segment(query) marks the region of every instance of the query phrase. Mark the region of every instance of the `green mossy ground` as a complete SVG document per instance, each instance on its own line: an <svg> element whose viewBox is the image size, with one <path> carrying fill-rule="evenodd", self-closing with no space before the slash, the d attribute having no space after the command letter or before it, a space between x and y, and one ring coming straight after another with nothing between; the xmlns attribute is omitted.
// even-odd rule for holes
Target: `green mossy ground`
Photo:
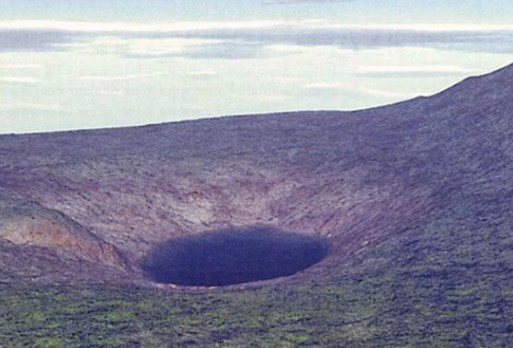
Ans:
<svg viewBox="0 0 513 348"><path fill-rule="evenodd" d="M511 213L504 209L491 227L468 218L458 219L441 212L430 217L415 227L354 258L351 262L331 270L327 276L299 284L290 283L245 290L216 289L205 293L182 293L124 285L51 285L31 284L9 281L7 275L1 276L8 281L0 284L0 346L11 347L173 347L200 346L223 347L496 347L513 346L513 249Z"/></svg>
<svg viewBox="0 0 513 348"><path fill-rule="evenodd" d="M7 347L195 347L200 346L223 347L424 347L488 347L513 346L513 278L504 270L506 259L485 260L468 254L479 248L463 241L452 254L431 250L431 257L423 255L422 239L414 243L408 238L411 248L403 248L403 254L390 261L386 256L398 245L406 242L407 236L400 236L351 264L351 270L329 280L301 285L277 285L258 289L236 290L215 290L205 293L180 293L129 286L83 285L48 286L21 284L5 284L0 287L0 342Z"/></svg>

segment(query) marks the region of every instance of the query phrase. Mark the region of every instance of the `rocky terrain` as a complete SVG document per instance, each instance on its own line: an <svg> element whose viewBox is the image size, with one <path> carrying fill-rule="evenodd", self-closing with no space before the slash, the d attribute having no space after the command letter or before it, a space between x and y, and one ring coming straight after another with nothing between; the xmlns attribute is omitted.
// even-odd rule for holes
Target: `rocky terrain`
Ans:
<svg viewBox="0 0 513 348"><path fill-rule="evenodd" d="M127 308L143 300L185 304L196 301L202 315L182 313L175 320L195 318L195 322L173 322L167 331L150 319L144 330L133 327L128 319L112 325L127 325L131 329L118 335L120 346L175 344L238 346L243 342L265 347L301 336L303 345L344 346L501 346L513 344L513 211L513 65L484 76L472 77L436 95L372 109L352 112L320 111L243 116L127 128L26 135L0 136L0 279L7 299L16 287L28 303L36 301L30 289L40 286L55 295L55 287L76 284L74 296L83 299L108 294L124 299L123 311L136 315ZM260 225L305 237L323 238L329 246L326 256L306 269L275 278L211 289L208 282L200 287L176 286L148 275L143 263L174 241L224 230L242 229ZM63 336L63 328L44 331L60 333L54 339L72 346L86 341L91 346L118 346L77 324L82 335ZM0 331L0 339L29 343L27 335L14 338ZM12 301L5 319L10 318L20 300ZM183 334L201 326L208 334ZM56 305L68 308L67 300L59 297ZM262 319L266 324L248 323L249 317ZM21 331L35 329L27 323L19 325ZM271 321L268 313L276 313L280 323ZM238 317L241 306L248 312L248 317ZM213 316L224 321L222 331Z"/></svg>

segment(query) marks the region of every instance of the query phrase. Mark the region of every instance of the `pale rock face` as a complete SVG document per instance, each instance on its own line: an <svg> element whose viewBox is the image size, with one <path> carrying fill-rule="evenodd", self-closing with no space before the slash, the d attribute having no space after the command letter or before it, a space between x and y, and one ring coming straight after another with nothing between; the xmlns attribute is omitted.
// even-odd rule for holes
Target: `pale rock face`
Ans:
<svg viewBox="0 0 513 348"><path fill-rule="evenodd" d="M121 254L116 247L99 239L77 223L59 213L45 208L37 204L28 202L24 203L16 200L2 198L2 218L0 224L0 242L6 242L25 247L33 247L53 252L75 260L99 264L126 273L135 273L135 264ZM5 216L6 210L10 210L9 217Z"/></svg>
<svg viewBox="0 0 513 348"><path fill-rule="evenodd" d="M44 219L38 220L7 222L0 233L0 239L6 240L14 244L26 245L49 248L56 248L84 259L96 262L100 262L115 267L123 268L128 266L126 261L121 257L116 249L112 245L98 240L84 231L79 230L71 226L67 226L59 224L54 221Z"/></svg>

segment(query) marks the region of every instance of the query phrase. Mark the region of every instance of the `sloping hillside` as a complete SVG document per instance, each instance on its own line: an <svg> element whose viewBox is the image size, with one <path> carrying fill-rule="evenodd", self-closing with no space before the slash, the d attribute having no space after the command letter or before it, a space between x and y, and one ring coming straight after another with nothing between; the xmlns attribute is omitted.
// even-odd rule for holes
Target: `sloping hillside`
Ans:
<svg viewBox="0 0 513 348"><path fill-rule="evenodd" d="M167 301L187 301L194 295L205 314L227 308L223 316L230 334L213 339L217 324L205 320L209 316L182 314L174 325L204 328L207 333L187 336L201 346L215 342L227 346L260 340L263 333L255 332L249 318L236 315L238 306L246 306L249 316L264 318L261 307L247 304L255 299L278 316L293 312L297 321L282 315L282 323L267 323L262 330L273 336L285 332L305 335L305 344L328 346L342 342L347 346L403 345L498 346L512 344L513 243L513 65L488 75L470 78L438 94L388 106L353 112L309 112L233 117L130 128L29 135L8 135L0 137L0 278L9 289L30 279L39 283L72 282L86 288L93 283L113 284L130 283L147 286L174 287L153 283L141 266L163 244L213 231L261 226L322 238L330 245L325 259L293 275L233 287L257 286L254 290L232 293L222 288L198 295L176 294ZM142 288L125 302L123 309L133 314L128 303L146 298L157 301L152 290ZM179 330L163 331L155 336L180 344ZM147 342L135 334L131 337L138 342ZM196 324L186 322L193 315Z"/></svg>

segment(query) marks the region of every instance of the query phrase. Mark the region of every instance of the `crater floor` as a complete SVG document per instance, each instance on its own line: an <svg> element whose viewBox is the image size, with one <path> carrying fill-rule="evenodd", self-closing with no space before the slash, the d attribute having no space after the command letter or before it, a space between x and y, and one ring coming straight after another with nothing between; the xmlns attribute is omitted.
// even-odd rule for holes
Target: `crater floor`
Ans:
<svg viewBox="0 0 513 348"><path fill-rule="evenodd" d="M322 260L327 254L329 249L327 240L321 237L299 234L288 233L266 226L256 226L252 227L227 229L207 232L163 243L157 246L142 262L142 267L150 279L156 282L192 286L222 286L275 278L294 274L311 266Z"/></svg>

